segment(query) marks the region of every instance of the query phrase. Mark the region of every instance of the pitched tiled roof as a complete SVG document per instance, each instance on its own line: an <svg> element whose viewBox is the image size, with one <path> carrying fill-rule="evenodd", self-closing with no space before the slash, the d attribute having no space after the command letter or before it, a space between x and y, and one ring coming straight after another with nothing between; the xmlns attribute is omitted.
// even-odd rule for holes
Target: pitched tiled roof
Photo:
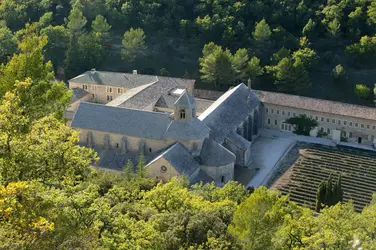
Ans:
<svg viewBox="0 0 376 250"><path fill-rule="evenodd" d="M210 137L221 144L228 135L236 129L246 118L260 103L259 98L243 84L239 84L239 85L228 91L224 94L216 101L203 113L198 118L205 123L211 130L210 133ZM249 95L251 99L250 105L248 105L248 100Z"/></svg>
<svg viewBox="0 0 376 250"><path fill-rule="evenodd" d="M81 88L74 88L72 89L73 93L72 96L70 100L69 104L71 104L79 100L83 97L89 94L90 94L90 93Z"/></svg>
<svg viewBox="0 0 376 250"><path fill-rule="evenodd" d="M288 107L303 109L313 111L322 112L330 114L339 115L358 118L370 120L376 120L376 109L374 108L351 104L319 99L313 98L287 94L271 92L263 91L253 91L259 97L261 101L265 103L278 105Z"/></svg>
<svg viewBox="0 0 376 250"><path fill-rule="evenodd" d="M202 149L200 154L201 162L202 165L211 166L222 166L230 164L235 162L236 156L231 152L218 143L211 139L207 138L204 141Z"/></svg>
<svg viewBox="0 0 376 250"><path fill-rule="evenodd" d="M180 78L160 77L158 75L158 81L142 91L129 98L118 106L123 108L144 109L152 105L154 106L155 104L162 95L164 95L174 89L179 88L193 88L195 80L185 79Z"/></svg>
<svg viewBox="0 0 376 250"><path fill-rule="evenodd" d="M168 114L138 110L120 108L90 103L82 102L78 108L72 122L71 126L75 128L80 128L106 132L127 135L141 138L162 139L167 128L171 121Z"/></svg>
<svg viewBox="0 0 376 250"><path fill-rule="evenodd" d="M174 108L174 104L179 97L179 96L167 94L163 95L158 99L158 100L155 105L155 107L166 108L172 109ZM203 112L211 106L211 105L215 102L211 100L201 99L195 98L196 106L196 110L198 113L202 113Z"/></svg>
<svg viewBox="0 0 376 250"><path fill-rule="evenodd" d="M193 140L202 138L208 135L209 129L207 126L197 119L190 122L172 120L169 114L164 113L114 107L98 104L82 102L79 106L73 118L71 126L75 128L80 128L119 134L132 136L140 138L147 138L161 140L165 138L169 138L183 140Z"/></svg>
<svg viewBox="0 0 376 250"><path fill-rule="evenodd" d="M139 86L157 81L157 76L134 74L116 72L96 71L88 71L74 78L69 80L69 82L81 83L90 84L101 84L109 86L121 87L128 88L134 88Z"/></svg>
<svg viewBox="0 0 376 250"><path fill-rule="evenodd" d="M183 145L179 143L175 143L161 154L154 159L150 164L154 162L156 160L160 158L163 158L169 162L176 170L179 174L183 174L189 178L191 177L200 166L198 162L197 162L191 154Z"/></svg>

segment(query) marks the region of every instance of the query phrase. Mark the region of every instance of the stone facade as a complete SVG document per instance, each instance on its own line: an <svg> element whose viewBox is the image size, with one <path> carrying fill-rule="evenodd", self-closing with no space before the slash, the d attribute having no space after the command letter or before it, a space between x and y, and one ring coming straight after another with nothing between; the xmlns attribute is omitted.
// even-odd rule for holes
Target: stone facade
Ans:
<svg viewBox="0 0 376 250"><path fill-rule="evenodd" d="M341 137L346 139L349 142L366 144L367 145L372 145L376 135L376 122L373 120L362 119L353 117L344 116L314 111L288 107L277 105L264 103L266 116L264 120L264 127L270 129L292 132L293 128L285 123L286 119L303 114L319 122L318 129L326 133L328 138L332 138L334 130L340 130L342 135Z"/></svg>

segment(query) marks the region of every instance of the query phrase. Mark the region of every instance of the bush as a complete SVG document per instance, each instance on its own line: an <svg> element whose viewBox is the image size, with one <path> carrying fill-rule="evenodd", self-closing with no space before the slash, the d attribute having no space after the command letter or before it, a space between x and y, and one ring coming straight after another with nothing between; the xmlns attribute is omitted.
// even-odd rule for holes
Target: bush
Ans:
<svg viewBox="0 0 376 250"><path fill-rule="evenodd" d="M346 79L346 72L344 68L341 64L338 64L338 65L334 67L332 71L332 75L334 79L334 81L338 82L343 81Z"/></svg>
<svg viewBox="0 0 376 250"><path fill-rule="evenodd" d="M355 94L360 98L364 100L372 100L372 96L370 88L367 85L363 84L357 84L355 87Z"/></svg>
<svg viewBox="0 0 376 250"><path fill-rule="evenodd" d="M305 115L300 115L296 117L292 117L286 120L286 123L293 125L295 134L309 136L312 129L318 126L318 122L314 119L310 118Z"/></svg>

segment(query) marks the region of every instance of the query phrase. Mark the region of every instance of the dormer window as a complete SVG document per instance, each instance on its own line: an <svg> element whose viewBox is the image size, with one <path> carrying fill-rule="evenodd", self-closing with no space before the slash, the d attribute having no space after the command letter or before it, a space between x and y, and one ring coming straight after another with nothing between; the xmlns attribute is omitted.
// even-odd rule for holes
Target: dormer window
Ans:
<svg viewBox="0 0 376 250"><path fill-rule="evenodd" d="M183 109L179 111L180 119L185 119L186 117L185 109L184 111Z"/></svg>

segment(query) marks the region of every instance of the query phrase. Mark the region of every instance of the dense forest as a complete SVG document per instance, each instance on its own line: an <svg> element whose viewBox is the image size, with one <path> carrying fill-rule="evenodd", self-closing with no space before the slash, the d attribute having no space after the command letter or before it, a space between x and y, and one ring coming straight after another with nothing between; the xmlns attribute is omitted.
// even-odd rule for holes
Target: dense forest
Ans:
<svg viewBox="0 0 376 250"><path fill-rule="evenodd" d="M46 59L50 59L56 72L60 66L65 69L65 80L87 70L93 68L112 71L129 71L136 68L141 73L197 78L197 87L225 90L230 86L251 78L254 88L313 96L323 98L369 105L373 105L376 73L376 2L372 0L338 0L298 1L254 0L248 1L198 0L194 1L178 0L171 1L131 0L46 0L42 1L32 0L23 1L3 0L0 4L0 60L5 63L13 53L17 51L17 42L25 29L25 23L33 23L35 31L49 38L44 51Z"/></svg>

